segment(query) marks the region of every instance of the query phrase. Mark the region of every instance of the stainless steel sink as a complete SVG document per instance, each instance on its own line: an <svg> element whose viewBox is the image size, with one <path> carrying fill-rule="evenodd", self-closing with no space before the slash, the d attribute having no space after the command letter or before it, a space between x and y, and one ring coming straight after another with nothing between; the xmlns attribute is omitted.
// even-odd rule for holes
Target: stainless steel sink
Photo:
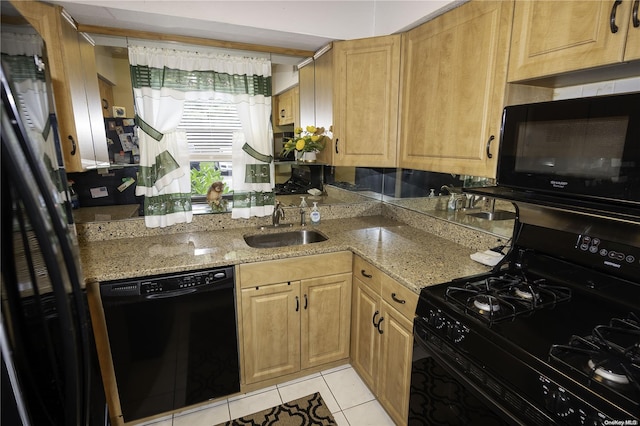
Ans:
<svg viewBox="0 0 640 426"><path fill-rule="evenodd" d="M515 219L515 213L510 211L498 210L493 212L489 211L484 211L472 213L467 213L468 216L489 220L499 221L502 220L508 220Z"/></svg>
<svg viewBox="0 0 640 426"><path fill-rule="evenodd" d="M265 234L245 235L244 238L245 242L251 247L256 248L272 248L299 245L303 245L325 241L328 239L325 235L315 230L298 230L296 231L291 231Z"/></svg>

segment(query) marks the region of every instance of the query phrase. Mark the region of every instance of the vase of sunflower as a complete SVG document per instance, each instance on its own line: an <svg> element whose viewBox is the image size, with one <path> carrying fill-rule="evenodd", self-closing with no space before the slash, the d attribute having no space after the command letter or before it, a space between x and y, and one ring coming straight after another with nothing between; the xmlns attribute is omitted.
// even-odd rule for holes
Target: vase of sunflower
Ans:
<svg viewBox="0 0 640 426"><path fill-rule="evenodd" d="M294 137L289 139L284 146L283 154L287 154L293 151L296 151L296 158L298 161L309 162L316 162L316 153L323 150L325 147L327 137L325 133L325 129L321 127L317 128L314 126L306 126L305 130L300 127L294 128Z"/></svg>

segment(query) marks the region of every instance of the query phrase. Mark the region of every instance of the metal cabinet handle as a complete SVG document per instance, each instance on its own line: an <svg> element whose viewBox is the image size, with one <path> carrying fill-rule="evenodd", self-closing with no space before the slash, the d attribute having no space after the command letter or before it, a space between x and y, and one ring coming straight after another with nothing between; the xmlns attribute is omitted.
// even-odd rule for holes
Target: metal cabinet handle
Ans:
<svg viewBox="0 0 640 426"><path fill-rule="evenodd" d="M298 296L295 297L296 301L296 312L298 312L300 307L300 303L299 298Z"/></svg>
<svg viewBox="0 0 640 426"><path fill-rule="evenodd" d="M365 270L363 268L361 271L361 275L367 278L372 278L372 275L371 274L367 274Z"/></svg>
<svg viewBox="0 0 640 426"><path fill-rule="evenodd" d="M379 333L379 334L383 334L383 331L380 326L382 325L380 324L384 321L384 317L381 317L379 323L378 321L377 327L376 327Z"/></svg>
<svg viewBox="0 0 640 426"><path fill-rule="evenodd" d="M373 314L373 318L372 320L373 326L377 328L378 324L376 324L376 316L379 315L379 311L375 311L374 316Z"/></svg>
<svg viewBox="0 0 640 426"><path fill-rule="evenodd" d="M406 300L398 299L396 295L396 293L392 293L391 296L393 300L394 301L401 304L405 304L406 302Z"/></svg>
<svg viewBox="0 0 640 426"><path fill-rule="evenodd" d="M280 113L280 117L283 118L285 117L285 109L282 109Z"/></svg>
<svg viewBox="0 0 640 426"><path fill-rule="evenodd" d="M335 145L335 152L336 154L340 153L338 151L338 145L339 139L336 138Z"/></svg>
<svg viewBox="0 0 640 426"><path fill-rule="evenodd" d="M308 305L308 301L307 294L305 294L304 297L305 301L304 305L304 309L306 310Z"/></svg>
<svg viewBox="0 0 640 426"><path fill-rule="evenodd" d="M72 135L69 135L68 138L71 141L72 147L70 154L72 156L76 154L77 146L75 141Z"/></svg>
<svg viewBox="0 0 640 426"><path fill-rule="evenodd" d="M610 17L610 27L611 33L617 33L618 29L618 27L616 24L616 18L617 8L622 2L622 0L615 0L612 7Z"/></svg>
<svg viewBox="0 0 640 426"><path fill-rule="evenodd" d="M494 135L491 135L488 141L486 146L486 150L487 158L491 159L493 156L490 151L491 144L495 137Z"/></svg>
<svg viewBox="0 0 640 426"><path fill-rule="evenodd" d="M633 4L632 15L632 17L633 27L636 28L640 27L640 20L638 16L638 12L640 3L640 0L635 0Z"/></svg>

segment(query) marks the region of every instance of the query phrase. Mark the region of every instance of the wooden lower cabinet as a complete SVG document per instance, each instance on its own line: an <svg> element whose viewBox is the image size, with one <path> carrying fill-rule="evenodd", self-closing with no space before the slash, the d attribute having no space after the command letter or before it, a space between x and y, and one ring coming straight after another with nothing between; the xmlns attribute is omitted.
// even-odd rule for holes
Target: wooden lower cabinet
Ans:
<svg viewBox="0 0 640 426"><path fill-rule="evenodd" d="M352 280L350 251L332 254L303 257L241 265L239 269L240 275L241 349L242 378L245 384L252 384L284 376L344 359L348 359L349 355Z"/></svg>
<svg viewBox="0 0 640 426"><path fill-rule="evenodd" d="M398 425L403 425L407 423L409 404L410 381L413 349L413 320L408 319L383 301L382 303L380 328L381 332L380 358L377 378L378 378L377 394L378 400Z"/></svg>
<svg viewBox="0 0 640 426"><path fill-rule="evenodd" d="M349 354L350 326L351 272L337 275L305 280L301 281L301 305L301 369L323 365L336 360L348 358Z"/></svg>
<svg viewBox="0 0 640 426"><path fill-rule="evenodd" d="M412 353L413 349L413 315L417 302L418 295L412 292L357 256L354 260L354 277L352 303L352 319L351 364L376 396L381 404L397 425L407 424Z"/></svg>
<svg viewBox="0 0 640 426"><path fill-rule="evenodd" d="M300 281L290 283L283 283L242 290L243 343L245 356L243 366L247 383L254 383L270 378L297 372L300 368L300 311L293 308L299 303Z"/></svg>

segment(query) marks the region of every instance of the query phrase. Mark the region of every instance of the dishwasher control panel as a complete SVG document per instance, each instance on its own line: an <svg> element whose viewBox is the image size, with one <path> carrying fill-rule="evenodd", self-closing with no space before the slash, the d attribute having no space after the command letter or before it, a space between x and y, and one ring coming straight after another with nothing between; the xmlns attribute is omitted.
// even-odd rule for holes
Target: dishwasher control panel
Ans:
<svg viewBox="0 0 640 426"><path fill-rule="evenodd" d="M225 283L229 283L233 284L233 267L226 267L207 270L191 271L185 273L167 274L153 276L136 279L114 281L101 283L101 297L143 296L160 293L174 292L187 289L200 288Z"/></svg>

